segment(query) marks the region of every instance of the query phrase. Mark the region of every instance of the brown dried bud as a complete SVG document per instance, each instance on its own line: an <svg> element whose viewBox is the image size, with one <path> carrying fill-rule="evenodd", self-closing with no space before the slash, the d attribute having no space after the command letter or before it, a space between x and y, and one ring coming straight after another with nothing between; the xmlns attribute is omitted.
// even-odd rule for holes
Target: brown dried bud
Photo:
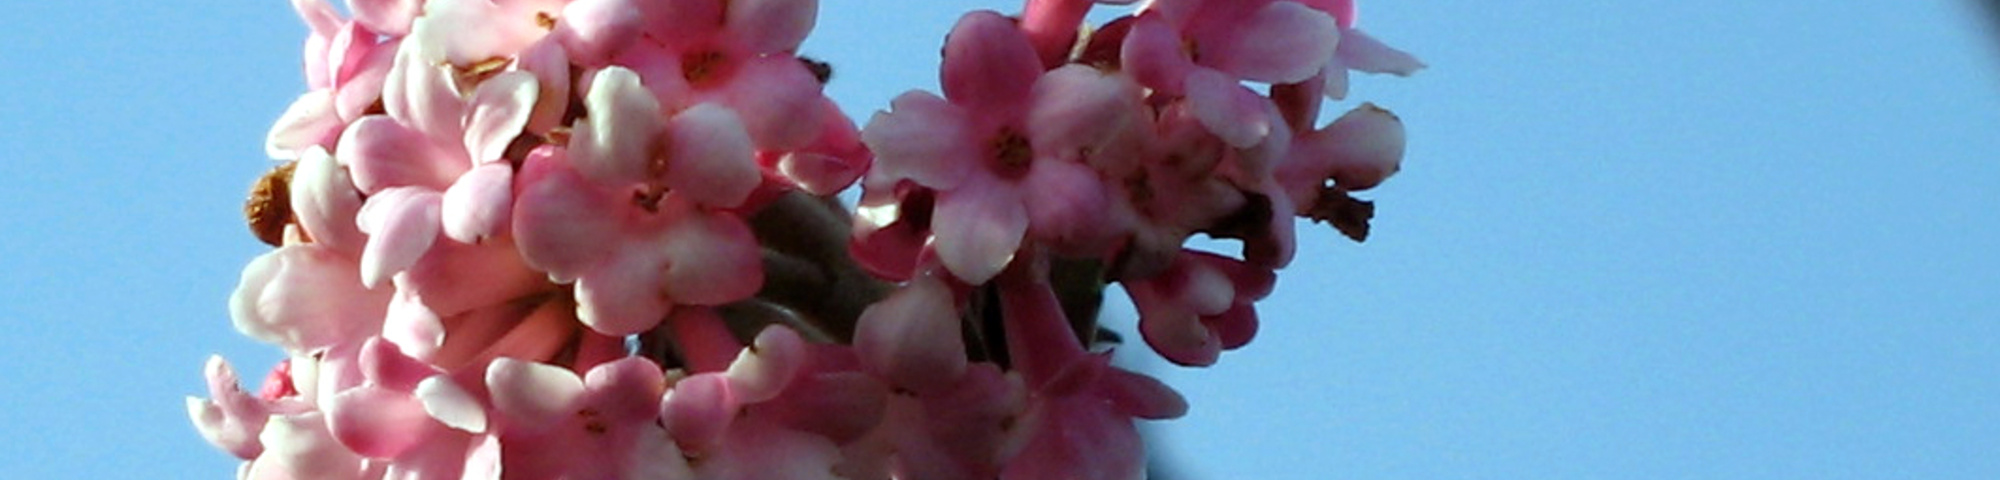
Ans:
<svg viewBox="0 0 2000 480"><path fill-rule="evenodd" d="M297 163L293 161L275 167L260 177L253 185L244 206L244 211L250 230L257 239L271 246L282 246L286 227L296 222L290 207L289 183Z"/></svg>

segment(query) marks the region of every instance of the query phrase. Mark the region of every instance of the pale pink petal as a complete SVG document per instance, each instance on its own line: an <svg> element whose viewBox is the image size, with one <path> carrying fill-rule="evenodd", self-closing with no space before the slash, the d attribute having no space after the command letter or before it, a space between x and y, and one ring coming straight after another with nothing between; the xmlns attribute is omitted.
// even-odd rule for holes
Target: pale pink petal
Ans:
<svg viewBox="0 0 2000 480"><path fill-rule="evenodd" d="M271 159L286 160L295 158L300 150L314 146L330 146L345 125L335 110L333 91L328 87L306 93L294 101L273 125L266 138L266 153Z"/></svg>
<svg viewBox="0 0 2000 480"><path fill-rule="evenodd" d="M1200 62L1248 80L1269 83L1291 83L1304 80L1318 73L1332 56L1341 38L1337 24L1330 15L1291 1L1270 2L1242 19L1238 25L1199 44Z"/></svg>
<svg viewBox="0 0 2000 480"><path fill-rule="evenodd" d="M1011 111L1021 108L1028 98L1033 81L1043 72L1041 63L1028 39L1012 20L991 11L971 11L960 19L947 38L943 53L941 84L946 97L954 103L976 111Z"/></svg>
<svg viewBox="0 0 2000 480"><path fill-rule="evenodd" d="M378 330L391 293L389 289L371 290L363 286L354 260L326 247L315 244L295 244L281 247L255 259L243 270L242 279L229 300L230 313L236 328L246 336L279 345L292 352L304 352L342 343L357 342Z"/></svg>
<svg viewBox="0 0 2000 480"><path fill-rule="evenodd" d="M577 124L569 148L570 160L576 169L592 180L612 184L641 182L646 178L654 153L654 142L662 120L659 104L641 82L637 74L622 67L613 66L599 71L593 76L584 104L590 116Z"/></svg>
<svg viewBox="0 0 2000 480"><path fill-rule="evenodd" d="M512 223L514 236L520 247L522 258L530 267L546 272L556 282L569 283L603 259L614 246L620 226L617 199L600 192L568 166L562 150L544 146L531 152L515 184L518 190Z"/></svg>
<svg viewBox="0 0 2000 480"><path fill-rule="evenodd" d="M876 154L876 168L868 175L891 180L907 179L930 188L948 190L957 186L969 172L980 152L972 139L966 111L940 97L921 91L910 91L899 96L891 102L892 110L875 113L861 133L862 139Z"/></svg>
<svg viewBox="0 0 2000 480"><path fill-rule="evenodd" d="M926 275L913 280L884 299L868 307L861 314L854 336L854 347L865 366L898 388L922 394L934 393L956 385L967 367L965 348L961 336L960 313L952 293L939 279Z"/></svg>
<svg viewBox="0 0 2000 480"><path fill-rule="evenodd" d="M1264 105L1268 100L1251 91L1226 75L1213 70L1201 69L1189 74L1186 80L1187 99L1196 117L1204 127L1230 145L1239 148L1246 148L1257 144L1272 132L1272 127Z"/></svg>
<svg viewBox="0 0 2000 480"><path fill-rule="evenodd" d="M1329 99L1338 100L1344 99L1349 91L1349 70L1344 63L1336 58L1323 70L1324 82L1322 87L1323 95Z"/></svg>
<svg viewBox="0 0 2000 480"><path fill-rule="evenodd" d="M693 88L684 74L680 52L671 50L654 42L640 42L625 50L613 63L633 71L640 77L644 86L657 100L662 110L670 112L685 109L693 103ZM578 80L580 86L589 86L596 70L591 70ZM584 88L577 94L588 96L588 91Z"/></svg>
<svg viewBox="0 0 2000 480"><path fill-rule="evenodd" d="M325 0L292 0L292 4L296 12L313 33L329 37L335 36L343 21L332 5Z"/></svg>
<svg viewBox="0 0 2000 480"><path fill-rule="evenodd" d="M505 431L532 434L560 424L575 414L584 393L583 381L572 372L557 366L508 358L498 358L488 368L485 376L495 410L505 421Z"/></svg>
<svg viewBox="0 0 2000 480"><path fill-rule="evenodd" d="M407 393L374 386L364 386L339 393L325 409L330 431L344 445L356 453L373 458L394 458L425 439L427 431L435 426L416 399Z"/></svg>
<svg viewBox="0 0 2000 480"><path fill-rule="evenodd" d="M393 343L409 355L431 361L443 343L446 332L445 328L438 314L423 304L414 290L404 287L406 275L392 277L396 292L383 321L381 336L388 341Z"/></svg>
<svg viewBox="0 0 2000 480"><path fill-rule="evenodd" d="M680 220L668 227L659 246L666 255L667 263L663 279L665 292L674 302L701 305L719 305L749 298L763 285L760 248L748 225L740 218L732 214L700 211L687 207L689 211Z"/></svg>
<svg viewBox="0 0 2000 480"><path fill-rule="evenodd" d="M313 241L358 258L367 238L356 226L355 218L363 204L363 200L345 169L323 148L313 147L307 149L300 157L291 179L290 207L299 224Z"/></svg>
<svg viewBox="0 0 2000 480"><path fill-rule="evenodd" d="M1095 151L1112 141L1136 118L1145 113L1141 110L1139 89L1128 77L1108 74L1087 66L1071 64L1042 75L1033 88L1033 101L1024 123L1037 157L1082 161L1084 153Z"/></svg>
<svg viewBox="0 0 2000 480"><path fill-rule="evenodd" d="M371 235L360 260L362 283L371 288L380 285L392 275L410 267L432 246L440 232L439 193L415 187L394 187L379 192L368 198L357 220L361 230Z"/></svg>
<svg viewBox="0 0 2000 480"><path fill-rule="evenodd" d="M545 39L526 48L515 61L512 68L534 74L539 91L529 119L524 129L534 134L545 135L560 124L569 107L571 84L570 66L567 54L559 43Z"/></svg>
<svg viewBox="0 0 2000 480"><path fill-rule="evenodd" d="M267 450L248 469L246 476L253 479L316 479L341 480L361 478L363 469L362 458L342 445L327 429L327 422L322 413L314 412L295 415L274 416L259 437Z"/></svg>
<svg viewBox="0 0 2000 480"><path fill-rule="evenodd" d="M479 243L508 231L512 202L512 167L504 162L485 164L467 171L442 194L440 213L446 236L462 243Z"/></svg>
<svg viewBox="0 0 2000 480"><path fill-rule="evenodd" d="M964 182L956 189L939 194L937 210L931 221L936 240L933 245L943 263L953 275L970 284L985 283L1011 262L1028 226L1029 220L1019 192L993 181Z"/></svg>
<svg viewBox="0 0 2000 480"><path fill-rule="evenodd" d="M499 74L481 83L472 96L469 103L470 115L466 120L464 146L472 161L478 163L502 162L507 149L514 139L520 135L532 115L540 91L537 79L531 72L509 71Z"/></svg>
<svg viewBox="0 0 2000 480"><path fill-rule="evenodd" d="M455 161L452 156L440 150L421 133L385 116L371 115L356 121L341 135L336 157L341 164L348 166L357 188L372 195L393 187L420 186L441 190L450 184L469 166Z"/></svg>
<svg viewBox="0 0 2000 480"><path fill-rule="evenodd" d="M730 365L725 373L742 402L751 403L763 402L777 396L793 379L795 375L806 367L807 357L805 340L795 331L781 325L773 325L763 329L753 341Z"/></svg>
<svg viewBox="0 0 2000 480"><path fill-rule="evenodd" d="M822 125L819 135L814 144L802 150L781 153L777 158L775 170L798 187L814 195L830 196L853 184L873 164L873 155L861 141L859 129L843 114L831 99L822 98L820 102Z"/></svg>
<svg viewBox="0 0 2000 480"><path fill-rule="evenodd" d="M422 0L348 0L349 10L353 13L356 22L366 25L371 29L388 36L401 36L407 34L414 19L421 11Z"/></svg>
<svg viewBox="0 0 2000 480"><path fill-rule="evenodd" d="M328 47L328 60L331 86L337 89L341 88L367 64L366 59L380 47L377 41L378 34L357 22L349 22L340 29L338 34L331 38Z"/></svg>
<svg viewBox="0 0 2000 480"><path fill-rule="evenodd" d="M456 383L448 375L437 375L423 379L416 387L412 394L422 403L425 410L432 418L449 427L476 434L485 432L488 421L486 410L472 394Z"/></svg>
<svg viewBox="0 0 2000 480"><path fill-rule="evenodd" d="M581 65L592 66L602 66L625 48L640 38L645 18L639 12L644 2L632 0L576 0L563 7L560 20L552 34L559 40L571 57Z"/></svg>
<svg viewBox="0 0 2000 480"><path fill-rule="evenodd" d="M615 253L589 270L584 271L576 283L575 292L579 305L577 312L580 322L598 332L607 335L628 335L643 332L659 324L672 309L662 285L662 275L667 266L666 255L657 248L640 248L629 244L617 249Z"/></svg>
<svg viewBox="0 0 2000 480"><path fill-rule="evenodd" d="M725 208L739 206L763 180L754 160L751 140L735 112L712 103L704 103L682 112L671 120L665 133L668 137L668 169L665 175L666 185L675 192L701 204Z"/></svg>
<svg viewBox="0 0 2000 480"><path fill-rule="evenodd" d="M423 7L424 13L413 22L409 36L415 41L436 46L428 61L446 61L454 65L469 65L497 57L511 57L523 48L546 35L547 31L537 23L538 12L553 17L560 14L560 6L539 2L508 1L496 4L490 0L428 0Z"/></svg>
<svg viewBox="0 0 2000 480"><path fill-rule="evenodd" d="M1408 53L1389 46L1359 30L1343 30L1343 37L1336 54L1345 66L1354 70L1371 73L1386 73L1401 76L1408 76L1426 67L1424 63Z"/></svg>
<svg viewBox="0 0 2000 480"><path fill-rule="evenodd" d="M819 2L815 0L731 0L726 11L725 30L734 35L734 39L745 51L763 54L795 51L815 25Z"/></svg>
<svg viewBox="0 0 2000 480"><path fill-rule="evenodd" d="M498 238L477 245L452 242L437 242L425 256L397 277L397 288L415 293L426 307L440 316L448 317L481 307L499 304L551 288L544 276L523 264L516 247L507 236ZM466 288L475 284L479 288Z"/></svg>
<svg viewBox="0 0 2000 480"><path fill-rule="evenodd" d="M372 384L392 390L406 392L412 391L424 379L441 373L436 367L404 354L395 343L387 341L379 337L372 337L364 341L359 354L358 363L364 377Z"/></svg>
<svg viewBox="0 0 2000 480"><path fill-rule="evenodd" d="M349 74L338 82L336 90L335 107L341 119L350 122L365 115L382 99L388 75L393 65L401 39L391 39L370 49L364 57L344 59L351 68Z"/></svg>
<svg viewBox="0 0 2000 480"><path fill-rule="evenodd" d="M211 398L206 400L190 397L186 399L190 416L200 434L213 445L241 458L248 459L255 458L264 448L257 438L269 415L268 409L257 398L242 390L238 376L222 357L216 355L210 357L203 368Z"/></svg>
<svg viewBox="0 0 2000 480"><path fill-rule="evenodd" d="M820 128L822 110L818 107L822 97L819 83L797 59L787 56L773 56L748 59L738 65L724 93L728 106L737 111L750 135L762 150L789 150L803 147L811 143Z"/></svg>

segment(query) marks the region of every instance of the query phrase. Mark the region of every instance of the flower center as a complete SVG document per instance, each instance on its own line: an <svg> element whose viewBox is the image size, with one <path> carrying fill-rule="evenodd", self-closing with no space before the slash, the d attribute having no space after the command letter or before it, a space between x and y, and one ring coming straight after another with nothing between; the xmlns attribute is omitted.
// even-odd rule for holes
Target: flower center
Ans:
<svg viewBox="0 0 2000 480"><path fill-rule="evenodd" d="M700 85L712 78L720 76L725 58L722 53L711 50L697 50L683 54L682 61L683 77L692 85Z"/></svg>
<svg viewBox="0 0 2000 480"><path fill-rule="evenodd" d="M988 145L988 157L990 166L994 172L1005 178L1017 178L1025 176L1032 161L1032 149L1029 141L1012 127L1003 127Z"/></svg>

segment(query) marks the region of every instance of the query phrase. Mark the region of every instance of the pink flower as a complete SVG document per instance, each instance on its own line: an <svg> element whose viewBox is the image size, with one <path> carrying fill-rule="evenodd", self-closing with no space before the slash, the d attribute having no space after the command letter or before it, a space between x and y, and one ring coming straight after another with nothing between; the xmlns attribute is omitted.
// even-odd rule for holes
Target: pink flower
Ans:
<svg viewBox="0 0 2000 480"><path fill-rule="evenodd" d="M661 322L676 305L718 305L750 297L763 282L759 248L746 223L731 213L704 209L671 190L652 198L631 189L609 188L590 181L572 167L563 150L545 147L532 154L524 166L513 224L523 260L558 282L575 282L581 321L606 335L624 335L646 331Z"/></svg>
<svg viewBox="0 0 2000 480"><path fill-rule="evenodd" d="M1140 314L1139 329L1146 342L1167 359L1181 365L1202 366L1213 364L1222 350L1238 348L1250 341L1258 326L1254 302L1269 294L1276 280L1272 271L1246 264L1242 261L1203 252L1185 250L1167 270L1151 277L1122 282Z"/></svg>
<svg viewBox="0 0 2000 480"><path fill-rule="evenodd" d="M1201 123L1232 146L1245 149L1263 140L1275 128L1264 114L1266 100L1238 83L1245 80L1277 84L1300 82L1317 74L1333 55L1340 35L1334 17L1288 0L1190 0L1156 3L1138 17L1124 37L1121 63L1140 83L1167 95L1184 96Z"/></svg>
<svg viewBox="0 0 2000 480"><path fill-rule="evenodd" d="M936 191L935 211L929 221L938 257L953 275L969 283L984 283L1006 266L1027 236L1055 241L1099 236L1106 194L1096 173L1079 161L1095 147L1111 140L1136 112L1136 87L1086 66L1068 66L1043 74L1031 46L1012 22L992 12L974 12L963 17L947 40L943 76L945 99L917 90L896 98L890 111L877 113L863 130L863 138L878 156L866 184L872 191L905 182ZM879 229L883 224L856 226L861 232ZM879 247L860 244L862 251ZM861 221L881 220L863 215Z"/></svg>

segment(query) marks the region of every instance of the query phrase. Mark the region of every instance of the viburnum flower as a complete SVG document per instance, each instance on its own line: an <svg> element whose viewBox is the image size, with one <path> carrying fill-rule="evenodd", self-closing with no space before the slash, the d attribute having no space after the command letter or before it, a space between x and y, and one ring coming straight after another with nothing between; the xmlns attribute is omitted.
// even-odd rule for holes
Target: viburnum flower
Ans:
<svg viewBox="0 0 2000 480"><path fill-rule="evenodd" d="M1095 6L1132 1L1028 0L1017 17L981 10L962 16L944 42L941 93L906 92L858 129L821 90L833 67L798 55L819 11L815 0L348 0L345 16L324 0L292 0L309 31L303 54L305 89L266 134L266 153L282 162L257 181L245 209L255 236L274 248L246 265L228 308L237 330L286 353L257 392L245 391L227 361L212 357L205 368L209 399L188 398L189 416L204 439L244 461L239 478L1122 479L1143 477L1147 457L1135 421L1178 418L1190 407L1161 381L1110 364L1120 338L1096 322L1106 287L1117 282L1137 307L1142 341L1171 362L1202 367L1252 340L1260 321L1255 308L1295 253L1294 216L1327 222L1359 241L1374 207L1350 194L1372 188L1400 169L1405 138L1400 118L1368 103L1320 126L1322 104L1345 98L1347 70L1408 74L1423 64L1355 30L1351 0L1155 0L1094 30L1082 24ZM1241 255L1206 254L1183 246L1194 234L1242 242ZM858 181L864 186L853 215L835 195Z"/></svg>
<svg viewBox="0 0 2000 480"><path fill-rule="evenodd" d="M929 220L938 258L952 274L969 283L982 283L998 273L1012 258L1026 236L1054 240L1100 237L1105 197L1101 179L1078 157L1113 139L1137 111L1137 86L1087 66L1071 65L1044 73L1027 38L1005 16L983 11L965 15L947 38L943 71L945 98L915 90L893 100L891 111L877 114L863 130L863 138L877 154L876 167L865 181L869 189L897 189L900 182L935 191L935 212ZM859 227L864 231L881 228L879 224Z"/></svg>

